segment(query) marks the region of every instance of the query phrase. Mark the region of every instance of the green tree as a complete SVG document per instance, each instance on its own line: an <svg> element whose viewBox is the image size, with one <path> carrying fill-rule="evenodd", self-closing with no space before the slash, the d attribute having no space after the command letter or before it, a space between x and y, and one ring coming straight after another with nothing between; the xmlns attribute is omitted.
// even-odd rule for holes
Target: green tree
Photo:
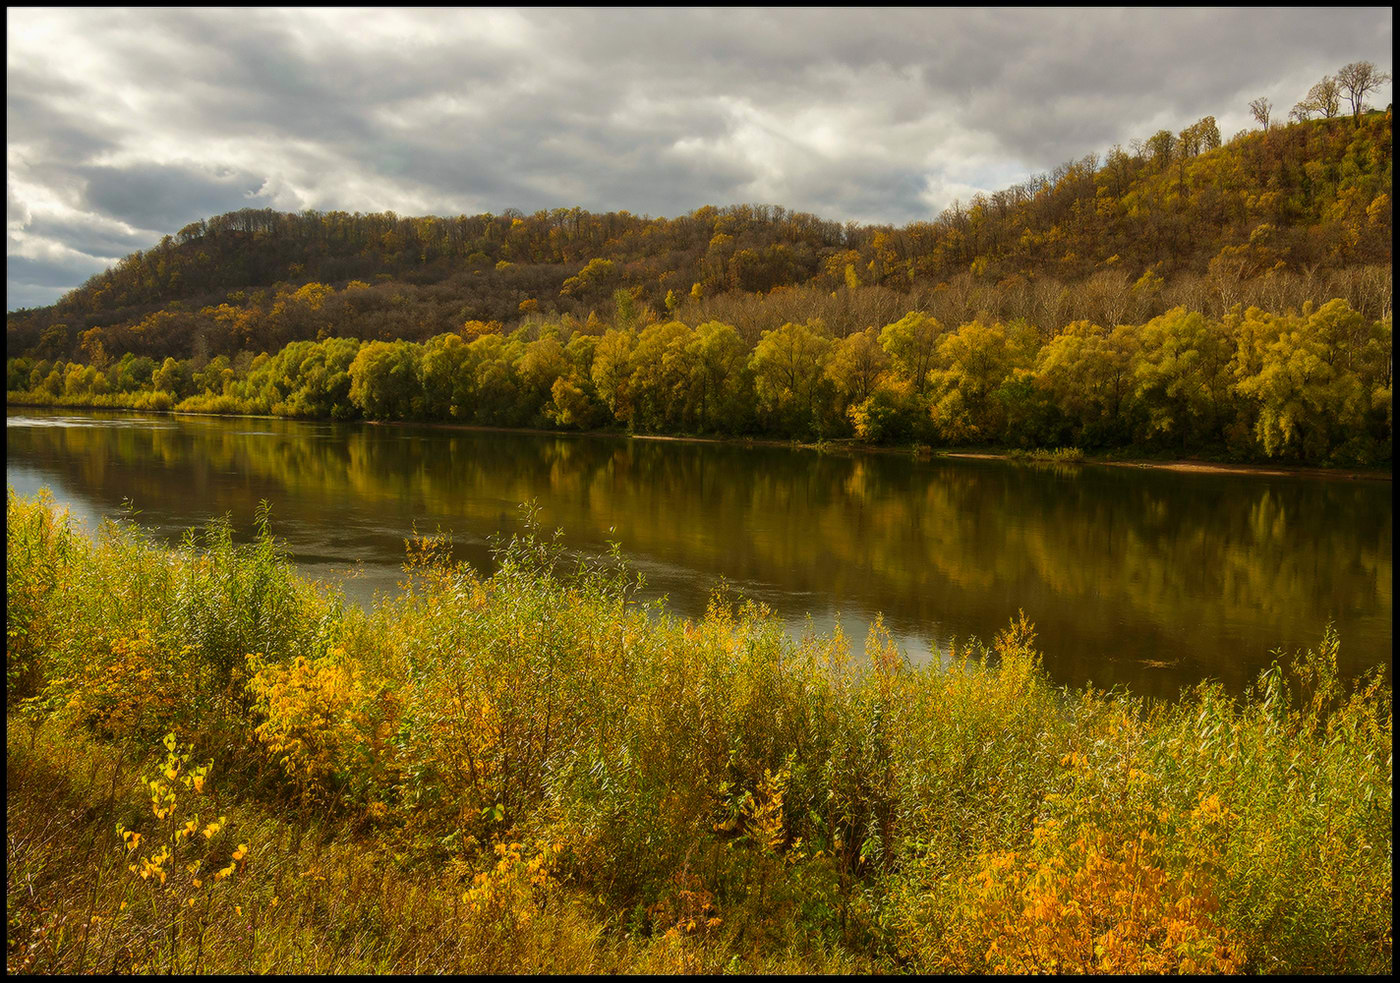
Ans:
<svg viewBox="0 0 1400 983"><path fill-rule="evenodd" d="M545 407L553 401L553 387L556 380L569 372L569 366L564 349L555 336L545 336L526 344L515 369L520 381L521 412L533 417L544 418Z"/></svg>
<svg viewBox="0 0 1400 983"><path fill-rule="evenodd" d="M632 374L631 353L637 339L631 331L608 330L598 341L594 353L591 371L591 376L599 397L616 420L624 424L631 423L633 410L630 383Z"/></svg>
<svg viewBox="0 0 1400 983"><path fill-rule="evenodd" d="M928 387L927 376L945 329L937 319L922 312L915 311L884 327L879 336L880 344L888 354L896 372L909 381L915 393L924 393Z"/></svg>
<svg viewBox="0 0 1400 983"><path fill-rule="evenodd" d="M692 330L682 322L672 322L650 325L642 331L629 358L631 373L628 387L633 407L632 423L640 429L655 431L677 430L685 427L691 415L688 411L688 393L692 367L689 346L692 340Z"/></svg>
<svg viewBox="0 0 1400 983"><path fill-rule="evenodd" d="M550 419L559 426L580 429L588 429L600 423L607 411L598 401L590 381L576 373L558 377L553 384L551 391L551 405L546 411Z"/></svg>
<svg viewBox="0 0 1400 983"><path fill-rule="evenodd" d="M182 399L191 394L191 378L188 365L168 356L152 376L151 383L153 390L171 393L177 400Z"/></svg>
<svg viewBox="0 0 1400 983"><path fill-rule="evenodd" d="M1134 367L1135 395L1147 412L1147 437L1180 437L1184 452L1193 436L1209 440L1218 435L1230 382L1231 345L1220 323L1179 306L1148 322L1139 332L1140 346Z"/></svg>
<svg viewBox="0 0 1400 983"><path fill-rule="evenodd" d="M1008 335L1005 325L999 322L988 325L978 319L946 335L940 342L930 377L934 419L947 440L958 442L981 442L998 441L1004 436L1005 406L994 396L1017 365L1017 347Z"/></svg>
<svg viewBox="0 0 1400 983"><path fill-rule="evenodd" d="M1084 448L1125 439L1128 435L1124 430L1125 401L1130 395L1134 385L1133 362L1137 345L1137 328L1125 325L1111 331L1087 322L1075 322L1040 349L1036 359L1036 375L1051 404L1064 414L1074 429L1073 443Z"/></svg>
<svg viewBox="0 0 1400 983"><path fill-rule="evenodd" d="M747 402L742 395L745 386L746 352L741 337L732 325L710 320L697 327L689 343L690 369L690 392L697 405L696 414L702 428L736 433L745 426Z"/></svg>
<svg viewBox="0 0 1400 983"><path fill-rule="evenodd" d="M475 373L468 342L459 334L442 334L429 339L423 346L421 365L425 415L435 419L469 420L474 416Z"/></svg>
<svg viewBox="0 0 1400 983"><path fill-rule="evenodd" d="M474 373L474 421L483 425L516 426L525 424L541 407L532 399L522 398L523 387L516 366L524 354L525 344L518 331L508 337L498 334L483 335L469 345L469 363Z"/></svg>
<svg viewBox="0 0 1400 983"><path fill-rule="evenodd" d="M351 400L367 418L385 420L414 418L421 415L423 403L420 346L400 340L393 342L368 342L357 353L348 370L351 383L349 394Z"/></svg>
<svg viewBox="0 0 1400 983"><path fill-rule="evenodd" d="M862 402L870 397L890 363L890 359L874 328L867 328L835 343L826 370L827 378L834 384L837 410L844 417L852 405Z"/></svg>
<svg viewBox="0 0 1400 983"><path fill-rule="evenodd" d="M750 359L760 411L779 432L794 435L810 434L815 426L819 387L823 381L826 357L832 344L823 324L817 321L801 324L789 322L777 329L764 332Z"/></svg>

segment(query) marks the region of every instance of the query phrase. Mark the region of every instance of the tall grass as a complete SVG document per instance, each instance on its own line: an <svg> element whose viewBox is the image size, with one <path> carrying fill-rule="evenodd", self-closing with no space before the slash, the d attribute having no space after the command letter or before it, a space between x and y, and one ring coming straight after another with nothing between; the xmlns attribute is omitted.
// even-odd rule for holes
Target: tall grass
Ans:
<svg viewBox="0 0 1400 983"><path fill-rule="evenodd" d="M621 563L571 564L558 541L532 534L504 545L491 578L449 563L439 541L414 542L401 591L366 613L295 575L261 514L253 543L236 543L226 522L164 550L124 523L79 536L49 501L8 498L7 966L15 970L614 971L1389 971L1391 963L1391 691L1378 674L1348 686L1336 677L1337 637L1266 672L1241 700L1205 683L1170 705L1053 686L1038 666L1032 625L1017 619L988 647L957 649L929 667L910 666L877 622L858 664L840 632L793 641L762 607L720 594L697 621L641 609Z"/></svg>

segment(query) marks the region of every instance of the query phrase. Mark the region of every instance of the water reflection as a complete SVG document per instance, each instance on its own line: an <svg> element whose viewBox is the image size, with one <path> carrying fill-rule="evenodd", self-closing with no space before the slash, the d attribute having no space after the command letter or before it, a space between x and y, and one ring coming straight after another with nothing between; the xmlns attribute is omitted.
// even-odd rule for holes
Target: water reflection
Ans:
<svg viewBox="0 0 1400 983"><path fill-rule="evenodd" d="M1381 482L1193 474L1101 467L1045 469L988 461L922 461L891 455L835 455L767 447L232 419L49 414L29 410L7 414L8 480L22 491L44 483L91 515L109 514L130 499L145 524L172 538L215 515L229 513L246 532L259 499L273 503L274 527L310 574L333 579L357 569L346 590L362 600L397 583L404 538L411 530L451 532L460 557L489 570L491 538L519 529L518 503L535 498L546 526L562 528L571 547L601 554L614 539L676 611L698 615L719 577L770 606L800 632L810 613L814 627L828 631L837 614L857 644L877 610L916 660L951 638L991 637L1021 608L1036 624L1049 671L1065 683L1124 684L1140 692L1164 696L1208 674L1239 690L1269 659L1270 649L1314 645L1329 619L1342 630L1344 668L1352 673L1389 659L1391 636L1391 485Z"/></svg>

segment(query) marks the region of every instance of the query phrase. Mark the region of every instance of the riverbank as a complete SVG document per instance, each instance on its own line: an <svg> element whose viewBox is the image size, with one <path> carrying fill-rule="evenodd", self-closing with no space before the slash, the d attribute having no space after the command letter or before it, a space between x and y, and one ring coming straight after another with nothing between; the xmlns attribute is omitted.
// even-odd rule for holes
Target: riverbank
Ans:
<svg viewBox="0 0 1400 983"><path fill-rule="evenodd" d="M439 421L338 421L259 414L229 413L89 405L7 401L7 407L28 407L58 410L100 410L160 415L246 419L297 420L304 422L358 423L386 427L425 427L447 431L529 434L568 437L601 437L662 442L695 443L813 450L822 453L890 454L925 458L942 457L981 460L1014 460L1019 451L1002 448L973 449L937 448L920 444L892 446L865 444L851 438L813 441L784 440L757 436L726 436L642 434L600 429L588 430L490 426ZM1387 468L1345 468L1259 462L1223 462L1195 459L1121 458L1110 452L1101 454L1085 453L1081 460L1067 463L1159 469L1178 472L1283 476L1326 477L1349 480L1393 481L1392 471Z"/></svg>
<svg viewBox="0 0 1400 983"><path fill-rule="evenodd" d="M7 469L27 495L49 481L63 500L89 516L120 515L127 499L141 510L140 523L175 543L183 529L228 514L245 538L259 502L267 499L302 572L344 586L360 602L398 588L406 536L414 529L451 531L458 556L489 572L492 537L517 531L515 504L537 500L549 526L566 529L573 548L601 557L615 541L648 577L648 595L691 617L703 615L711 589L721 578L770 607L799 638L810 618L826 631L840 621L859 655L866 627L879 611L910 659L922 663L951 638L991 638L1020 607L1038 623L1050 675L1061 684L1115 686L1164 699L1212 674L1233 694L1241 693L1278 647L1306 647L1332 619L1348 641L1342 671L1349 678L1390 657L1391 510L1388 482L1183 475L1160 470L913 457L909 452L815 451L769 446L452 430L406 425L321 424L258 418L158 417L11 410Z"/></svg>
<svg viewBox="0 0 1400 983"><path fill-rule="evenodd" d="M1392 481L1393 477L1391 471L1300 466L1281 466L1247 463L1227 463L1186 459L1179 460L1123 459L1086 455L1079 463L1113 467L1165 470L1188 473L1254 475L1265 476L1296 476L1359 480ZM939 456L954 458L998 460L1010 460L1013 456L1006 452L974 452L942 451Z"/></svg>
<svg viewBox="0 0 1400 983"><path fill-rule="evenodd" d="M8 909L11 971L306 969L310 971L846 971L1389 972L1391 967L1391 691L1377 675L1352 688L1337 681L1335 637L1261 678L1239 701L1206 684L1175 705L1053 685L1040 669L1031 625L1016 621L988 648L958 649L924 668L907 665L877 624L867 643L868 663L852 665L840 634L793 640L764 611L718 599L702 619L650 618L633 604L627 572L586 565L565 576L551 545L531 537L512 542L489 579L447 564L433 541L417 543L404 591L360 612L296 575L269 534L239 546L221 526L172 551L123 525L80 537L49 504L9 497L7 516Z"/></svg>

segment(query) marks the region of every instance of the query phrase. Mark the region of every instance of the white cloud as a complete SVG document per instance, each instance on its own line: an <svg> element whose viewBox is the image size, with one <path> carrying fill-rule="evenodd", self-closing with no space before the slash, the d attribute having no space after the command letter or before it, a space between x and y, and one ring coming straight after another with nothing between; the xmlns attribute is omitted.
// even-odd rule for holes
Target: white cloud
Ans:
<svg viewBox="0 0 1400 983"><path fill-rule="evenodd" d="M1014 184L1057 163L1214 114L1225 137L1248 125L1247 100L1267 93L1282 117L1315 79L1349 61L1369 57L1388 71L1392 14L1388 9L1166 10L809 9L678 10L202 9L146 10L11 8L7 15L9 249L24 275L55 279L80 256L97 263L112 248L141 248L190 221L243 205L421 213L569 207L673 215L707 204L764 201L834 219L900 224L932 217L953 201Z"/></svg>

